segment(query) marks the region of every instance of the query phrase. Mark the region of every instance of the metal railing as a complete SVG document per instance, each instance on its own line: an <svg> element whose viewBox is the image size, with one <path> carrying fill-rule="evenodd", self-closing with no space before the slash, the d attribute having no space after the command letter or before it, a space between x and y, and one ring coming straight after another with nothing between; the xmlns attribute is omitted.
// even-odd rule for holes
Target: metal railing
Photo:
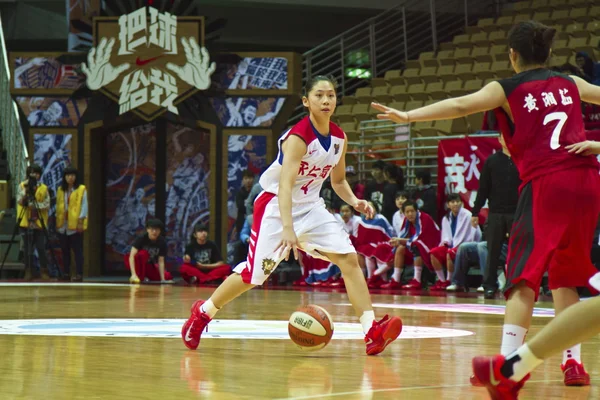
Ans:
<svg viewBox="0 0 600 400"><path fill-rule="evenodd" d="M1 17L0 20L0 44L1 48L0 55L0 126L2 130L3 149L7 152L9 170L11 175L11 182L13 194L17 193L19 183L25 179L28 162L28 152L19 117L18 109L10 94L10 68L6 48Z"/></svg>
<svg viewBox="0 0 600 400"><path fill-rule="evenodd" d="M405 168L405 186L410 187L415 186L415 172L419 169L427 169L431 170L432 185L437 186L437 170L438 166L437 151L439 142L445 140L463 138L469 135L469 133L440 136L425 136L421 137L413 133L408 124L396 124L389 121L373 120L360 122L360 132L357 140L348 143L349 151L349 157L356 157L359 179L365 181L369 179L369 172L373 163L378 161L391 162L401 165ZM498 137L499 133L477 133L477 137ZM352 163L352 160L347 160L347 163ZM477 131L476 127L471 131Z"/></svg>
<svg viewBox="0 0 600 400"><path fill-rule="evenodd" d="M502 0L404 0L397 6L369 19L349 30L327 41L303 54L302 68L303 72L302 81L304 86L315 75L331 75L339 82L338 94L343 100L343 96L353 94L357 89L370 84L370 78L382 76L389 70L402 68L407 60L417 58L420 53L426 51L436 51L439 42L451 41L454 35L462 32L471 23L475 23L479 17L497 15L498 9L497 4ZM300 103L287 123L292 126L305 115L304 109ZM368 71L368 76L347 77L347 68Z"/></svg>

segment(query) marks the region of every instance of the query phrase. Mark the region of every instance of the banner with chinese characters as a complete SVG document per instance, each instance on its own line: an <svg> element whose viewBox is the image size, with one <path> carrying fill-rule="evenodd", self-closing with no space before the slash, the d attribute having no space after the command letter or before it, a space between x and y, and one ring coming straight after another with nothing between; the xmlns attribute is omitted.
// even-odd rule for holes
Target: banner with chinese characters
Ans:
<svg viewBox="0 0 600 400"><path fill-rule="evenodd" d="M161 12L153 7L143 7L131 13L117 17L100 17L94 19L94 47L89 51L87 63L82 64L82 69L87 77L87 85L92 90L99 90L110 98L119 103L119 115L131 111L148 121L152 120L167 111L178 114L177 105L188 97L200 90L206 90L211 85L211 76L216 68L203 44L204 29L202 17L191 17L179 18L167 12Z"/></svg>
<svg viewBox="0 0 600 400"><path fill-rule="evenodd" d="M123 256L129 253L134 239L145 232L145 224L148 218L155 215L156 169L156 125L151 123L132 128L118 131L106 135L105 140L106 162L104 166L105 189L105 272L125 271Z"/></svg>
<svg viewBox="0 0 600 400"><path fill-rule="evenodd" d="M266 135L228 135L227 140L227 185L227 223L226 227L227 237L227 252L228 262L232 262L239 238L239 234L243 225L236 227L236 221L240 212L236 205L236 198L239 191L242 186L242 177L245 170L250 170L257 178L267 165L267 148L268 140ZM240 211L245 214L245 210Z"/></svg>
<svg viewBox="0 0 600 400"><path fill-rule="evenodd" d="M288 59L284 57L243 57L239 63L227 65L220 74L213 79L216 88L224 90L254 90L258 89L269 90L288 90Z"/></svg>
<svg viewBox="0 0 600 400"><path fill-rule="evenodd" d="M172 263L183 257L186 244L190 241L194 225L199 224L209 225L210 219L210 198L215 196L211 191L211 176L216 172L211 169L211 153L215 151L215 143L211 143L212 137L210 130L202 127L191 128L180 125L168 123L167 128L166 149L167 161L166 181L167 185L166 198L166 223L168 251L167 262ZM214 232L214 228L209 231Z"/></svg>
<svg viewBox="0 0 600 400"><path fill-rule="evenodd" d="M479 137L475 135L459 139L440 140L438 146L438 215L442 216L446 211L446 195L450 193L458 193L461 197L465 207L470 210L474 205L479 186L480 172L487 157L501 149L498 139L494 137ZM487 201L481 212L481 218L487 218L488 206Z"/></svg>

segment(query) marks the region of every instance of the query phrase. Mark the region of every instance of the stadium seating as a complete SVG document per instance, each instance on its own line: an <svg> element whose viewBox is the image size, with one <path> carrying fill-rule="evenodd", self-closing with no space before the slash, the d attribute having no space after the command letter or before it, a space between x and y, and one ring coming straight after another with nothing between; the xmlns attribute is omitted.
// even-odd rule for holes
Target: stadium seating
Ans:
<svg viewBox="0 0 600 400"><path fill-rule="evenodd" d="M349 138L359 140L359 122L375 118L375 111L369 105L372 100L402 110L410 110L445 99L449 96L459 96L474 92L492 81L512 76L513 72L509 61L508 32L516 22L533 19L554 27L558 33L554 42L551 66L558 66L568 63L575 64L576 52L585 51L596 61L600 61L600 6L588 0L533 0L508 3L498 18L483 18L478 20L476 25L468 27L463 34L456 35L452 40L439 45L437 52L421 52L417 59L407 61L403 70L389 70L381 77L372 78L372 86L358 89L353 96L345 96L337 109L334 120L341 123ZM477 132L482 127L483 113L452 121L419 122L411 124L411 130L417 137L433 137ZM399 150L393 156L398 157L405 148L405 143L394 145L392 138L375 136L366 140L373 149L387 149L386 157L390 156L393 149ZM420 155L434 155L435 151L429 150ZM377 131L373 128L368 135Z"/></svg>

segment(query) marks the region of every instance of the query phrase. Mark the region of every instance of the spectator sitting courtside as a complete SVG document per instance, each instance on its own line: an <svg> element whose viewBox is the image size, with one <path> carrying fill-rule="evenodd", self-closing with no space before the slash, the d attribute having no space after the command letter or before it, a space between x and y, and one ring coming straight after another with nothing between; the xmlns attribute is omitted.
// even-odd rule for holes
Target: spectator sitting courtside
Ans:
<svg viewBox="0 0 600 400"><path fill-rule="evenodd" d="M208 230L205 225L199 224L194 227L190 243L186 246L184 258L183 259L184 263L180 268L180 273L183 279L190 285L200 284L215 281L224 281L231 273L231 267L224 263L216 243L208 239Z"/></svg>
<svg viewBox="0 0 600 400"><path fill-rule="evenodd" d="M165 259L167 252L167 244L165 239L161 234L164 228L164 224L158 219L148 219L146 226L146 233L138 238L133 242L130 254L124 256L124 261L126 266L131 272L130 283L140 283L140 281L159 281L163 283L172 279L172 275L165 270Z"/></svg>

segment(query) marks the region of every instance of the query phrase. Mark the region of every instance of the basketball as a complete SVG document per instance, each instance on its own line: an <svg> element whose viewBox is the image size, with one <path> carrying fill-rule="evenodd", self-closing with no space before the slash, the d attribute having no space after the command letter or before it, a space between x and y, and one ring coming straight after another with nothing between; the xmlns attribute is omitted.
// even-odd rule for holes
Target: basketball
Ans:
<svg viewBox="0 0 600 400"><path fill-rule="evenodd" d="M299 308L290 316L288 327L288 332L291 339L300 349L308 351L315 351L324 348L330 341L332 337L334 328L332 320L328 312L322 307L315 305L307 305Z"/></svg>

